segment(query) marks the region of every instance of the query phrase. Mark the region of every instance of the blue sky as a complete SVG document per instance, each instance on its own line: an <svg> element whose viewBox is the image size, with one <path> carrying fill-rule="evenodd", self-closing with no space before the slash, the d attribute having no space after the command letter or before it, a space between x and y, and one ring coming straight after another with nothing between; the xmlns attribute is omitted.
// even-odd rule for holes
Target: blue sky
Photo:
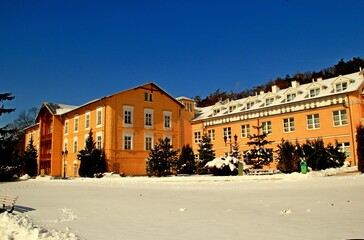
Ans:
<svg viewBox="0 0 364 240"><path fill-rule="evenodd" d="M5 102L5 107L15 107L17 111L8 116L0 116L0 126L16 117L19 111L28 109L34 106L39 107L43 101L77 105L151 81L157 84L175 97L182 96L193 97L197 95L204 97L218 89L225 91L241 91L279 77L300 72L319 70L336 64L340 59L349 60L355 57L364 57L363 0L332 0L328 1L300 0L253 0L247 1L221 0L195 1L185 0L131 0L127 1L57 0L52 1L46 0L0 0L0 92L12 92L15 98L12 102Z"/></svg>

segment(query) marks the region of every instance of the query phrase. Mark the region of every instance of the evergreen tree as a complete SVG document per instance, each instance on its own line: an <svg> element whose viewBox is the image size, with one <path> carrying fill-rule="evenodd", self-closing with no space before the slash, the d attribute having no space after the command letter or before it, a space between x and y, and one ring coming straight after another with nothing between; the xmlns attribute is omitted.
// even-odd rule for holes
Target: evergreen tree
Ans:
<svg viewBox="0 0 364 240"><path fill-rule="evenodd" d="M358 165L358 170L363 173L364 173L364 128L363 126L359 126L357 129L356 139L357 143L357 147Z"/></svg>
<svg viewBox="0 0 364 240"><path fill-rule="evenodd" d="M16 140L14 136L15 130L11 129L8 124L5 126L0 128L0 181L6 181L11 179L15 174L19 173L21 165L20 163L19 154L16 148ZM5 101L10 101L15 97L10 93L0 94L0 103L3 103ZM0 116L4 114L9 114L16 110L14 109L4 107L4 103L0 107Z"/></svg>
<svg viewBox="0 0 364 240"><path fill-rule="evenodd" d="M91 129L88 137L85 144L85 148L79 152L77 156L78 158L81 162L79 170L79 175L82 177L93 177L96 175L94 174L103 173L106 171L106 157L103 149L98 149L96 148L96 144L93 139L93 134Z"/></svg>
<svg viewBox="0 0 364 240"><path fill-rule="evenodd" d="M164 176L171 175L175 166L177 159L178 150L173 150L173 146L170 144L170 140L169 138L165 138L164 140L160 138L159 143L155 144L154 148L151 151L147 160L147 175L150 176L157 176L159 177Z"/></svg>
<svg viewBox="0 0 364 240"><path fill-rule="evenodd" d="M214 154L213 145L212 145L210 137L207 135L205 135L201 137L203 138L199 144L199 148L198 150L199 154L199 158L197 162L197 173L201 174L205 174L207 173L207 169L205 167L206 163L213 160L215 158Z"/></svg>
<svg viewBox="0 0 364 240"><path fill-rule="evenodd" d="M249 146L253 146L253 148L249 150L244 153L244 160L246 164L250 165L254 165L254 168L262 168L263 165L267 165L273 161L273 151L272 149L268 149L267 150L266 145L270 144L274 141L270 141L266 140L267 136L267 133L263 131L260 133L263 126L257 127L259 126L253 126L253 128L257 129L258 133L258 134L249 135L248 137L250 141L246 142Z"/></svg>
<svg viewBox="0 0 364 240"><path fill-rule="evenodd" d="M180 155L176 165L176 170L178 174L193 174L195 171L196 166L195 165L195 156L193 150L189 144L183 146L181 151L181 155Z"/></svg>
<svg viewBox="0 0 364 240"><path fill-rule="evenodd" d="M239 149L239 143L236 141L235 141L232 146L232 152L229 154L230 156L235 158L239 160L241 159L241 155Z"/></svg>
<svg viewBox="0 0 364 240"><path fill-rule="evenodd" d="M283 138L281 142L278 146L277 157L278 164L277 162L277 169L284 173L300 172L300 158L301 154L300 153L301 147L296 141L296 145L293 144L289 141L285 141Z"/></svg>
<svg viewBox="0 0 364 240"><path fill-rule="evenodd" d="M37 171L38 167L37 162L37 151L34 146L33 143L33 138L31 138L29 143L22 157L23 162L24 166L24 172L28 174L29 176L34 177L37 175Z"/></svg>

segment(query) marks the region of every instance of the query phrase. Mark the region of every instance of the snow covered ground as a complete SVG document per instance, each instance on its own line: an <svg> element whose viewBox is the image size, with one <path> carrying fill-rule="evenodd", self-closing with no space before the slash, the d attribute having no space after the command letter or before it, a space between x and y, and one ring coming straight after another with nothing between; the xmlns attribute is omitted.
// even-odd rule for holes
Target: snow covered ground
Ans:
<svg viewBox="0 0 364 240"><path fill-rule="evenodd" d="M163 178L131 177L122 178L113 174L101 179L82 179L57 180L47 177L7 183L0 183L0 194L19 195L16 210L23 209L23 213L16 211L12 214L4 213L0 215L0 239L12 240L23 239L33 240L38 239L125 239L129 240L140 239L172 240L177 239L281 239L364 239L364 174L343 172L356 170L352 167L335 170L330 170L305 174L280 174L269 176L240 176L224 177L202 176L170 177Z"/></svg>

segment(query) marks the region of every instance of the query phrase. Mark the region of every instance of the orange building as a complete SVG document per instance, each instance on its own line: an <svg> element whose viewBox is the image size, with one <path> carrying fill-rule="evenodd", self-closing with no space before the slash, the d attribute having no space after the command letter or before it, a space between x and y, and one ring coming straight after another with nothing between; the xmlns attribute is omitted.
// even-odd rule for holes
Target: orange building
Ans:
<svg viewBox="0 0 364 240"><path fill-rule="evenodd" d="M357 127L363 122L364 114L363 95L364 84L363 71L359 72L329 79L318 79L308 84L301 85L297 82L292 82L292 86L287 89L280 89L276 86L272 87L271 91L267 93L263 92L243 99L221 101L212 106L198 109L198 116L192 121L193 143L193 148L196 153L203 133L209 135L214 146L216 156L223 156L230 151L231 144L234 144L236 138L240 151L245 151L252 147L247 145L249 135L258 133L254 126L263 126L263 131L268 133L267 140L274 142L268 147L275 150L282 139L301 143L321 137L326 144L335 144L336 140L346 153L348 161L355 165L357 164L355 131ZM226 136L227 142L223 141Z"/></svg>
<svg viewBox="0 0 364 240"><path fill-rule="evenodd" d="M77 176L80 163L77 159L77 153L84 148L85 141L91 128L97 147L105 150L109 171L131 175L146 175L146 161L150 150L159 138L170 138L174 149L181 149L183 145L190 144L197 155L198 144L204 134L210 135L216 156L223 156L228 153L236 138L240 151L248 150L247 142L249 134L257 133L254 126L263 126L263 131L268 132L268 140L274 141L269 147L275 150L282 139L303 143L321 137L326 144L338 142L347 155L347 160L357 165L355 132L357 127L364 122L364 107L363 103L364 85L364 71L355 73L328 79L319 79L303 85L293 82L291 87L283 90L274 85L269 93L264 92L242 99L221 101L212 106L201 108L196 108L193 100L186 97L174 98L152 82L89 102L81 106L73 106L50 103L43 103L36 119L37 125L26 129L27 139L33 138L38 151L39 169L44 169L45 173L54 176Z"/></svg>

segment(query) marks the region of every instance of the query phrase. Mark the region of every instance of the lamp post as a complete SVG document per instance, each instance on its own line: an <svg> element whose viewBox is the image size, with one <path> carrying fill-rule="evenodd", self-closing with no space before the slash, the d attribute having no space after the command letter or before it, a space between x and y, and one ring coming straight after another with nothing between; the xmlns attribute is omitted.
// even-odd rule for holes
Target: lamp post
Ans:
<svg viewBox="0 0 364 240"><path fill-rule="evenodd" d="M68 154L68 151L66 150L64 151L62 151L62 153L64 164L64 169L63 178L67 177L66 176L66 158Z"/></svg>
<svg viewBox="0 0 364 240"><path fill-rule="evenodd" d="M230 155L232 152L232 143L231 136L229 136L229 140L230 150ZM236 144L238 136L235 134L234 136L234 140L235 144ZM224 139L225 145L226 147L227 140L227 136L224 136Z"/></svg>

